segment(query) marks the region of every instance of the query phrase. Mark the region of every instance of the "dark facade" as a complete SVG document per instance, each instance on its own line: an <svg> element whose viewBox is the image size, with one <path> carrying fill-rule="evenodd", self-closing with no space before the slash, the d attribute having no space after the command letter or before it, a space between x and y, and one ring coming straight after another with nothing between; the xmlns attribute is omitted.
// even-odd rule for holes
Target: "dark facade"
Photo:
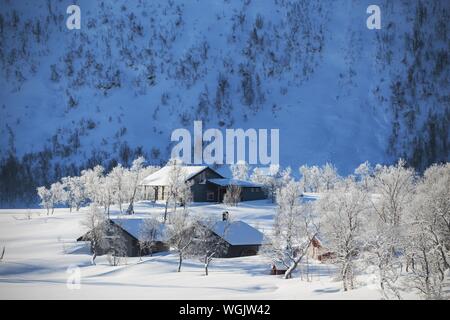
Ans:
<svg viewBox="0 0 450 320"><path fill-rule="evenodd" d="M241 201L249 201L267 199L267 195L265 191L262 187L257 186L253 187L241 187ZM209 181L207 182L208 188L208 192L212 193L211 198L213 200L206 200L209 202L223 202L224 196L227 190L227 187L219 185Z"/></svg>
<svg viewBox="0 0 450 320"><path fill-rule="evenodd" d="M227 253L223 256L223 258L227 258L240 257L257 255L258 251L259 251L260 245L233 245L229 244L228 247Z"/></svg>
<svg viewBox="0 0 450 320"><path fill-rule="evenodd" d="M216 255L216 257L221 258L229 258L249 256L257 255L258 252L262 244L233 244L229 243L226 238L221 236L211 230L212 233L217 240L218 241L224 241L226 249Z"/></svg>
<svg viewBox="0 0 450 320"><path fill-rule="evenodd" d="M224 177L219 174L210 168L207 168L189 180L194 182L191 188L194 202L219 202L217 196L217 186L213 185L206 180L211 179L219 179Z"/></svg>
<svg viewBox="0 0 450 320"><path fill-rule="evenodd" d="M165 242L157 241L150 245L141 244L141 242L132 235L110 220L106 223L109 223L109 228L107 229L105 242L103 246L97 246L96 251L98 255L104 255L114 251L113 241L109 240L112 235L119 236L123 242L122 242L125 248L125 256L132 257L137 257L159 252L168 251L169 247ZM90 241L90 232L88 232L76 240L78 241Z"/></svg>
<svg viewBox="0 0 450 320"><path fill-rule="evenodd" d="M210 181L212 179L224 179L224 177L215 171L208 167L207 167L188 180L194 182L191 188L193 197L193 202L211 202L218 203L222 202L227 189L227 186L219 185ZM257 186L249 187L245 186L241 188L241 201L247 201L267 199L267 195L263 187ZM166 198L167 187L163 186L144 186L145 190L144 192L147 196L148 199L159 200L165 200Z"/></svg>
<svg viewBox="0 0 450 320"><path fill-rule="evenodd" d="M168 242L162 241L156 241L150 246L143 244L135 237L124 229L119 225L110 220L105 223L109 224L103 246L97 246L96 251L99 256L114 252L114 241L110 240L110 238L119 236L125 249L123 253L124 256L133 257L143 256L160 252L169 251L170 249ZM224 242L227 249L216 256L219 258L230 258L257 255L261 244L244 244L234 245L229 243L228 241L211 230L213 236L219 240ZM76 240L78 241L90 241L90 232L88 232Z"/></svg>

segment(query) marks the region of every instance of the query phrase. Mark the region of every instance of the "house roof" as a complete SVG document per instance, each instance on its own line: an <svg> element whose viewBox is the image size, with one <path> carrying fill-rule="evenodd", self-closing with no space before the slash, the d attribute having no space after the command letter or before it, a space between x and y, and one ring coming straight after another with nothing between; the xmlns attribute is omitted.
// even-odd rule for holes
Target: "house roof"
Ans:
<svg viewBox="0 0 450 320"><path fill-rule="evenodd" d="M265 235L255 228L242 221L235 221L231 222L227 221L218 221L213 225L212 230L214 233L221 237L231 245L261 245L263 241Z"/></svg>
<svg viewBox="0 0 450 320"><path fill-rule="evenodd" d="M166 166L151 174L142 180L141 185L152 186L169 186L169 174L172 166ZM208 168L208 166L181 166L182 172L185 177L185 181L190 179L204 170Z"/></svg>
<svg viewBox="0 0 450 320"><path fill-rule="evenodd" d="M225 187L231 185L233 185L243 187L263 187L263 185L261 184L251 182L242 180L234 179L222 178L224 179L208 179L207 181L217 185Z"/></svg>
<svg viewBox="0 0 450 320"><path fill-rule="evenodd" d="M113 221L112 222L120 227L132 236L138 240L143 240L141 230L143 223L147 218L114 218L109 220ZM159 233L158 231L155 241L166 241L165 224L161 223L159 225Z"/></svg>
<svg viewBox="0 0 450 320"><path fill-rule="evenodd" d="M231 222L227 221L219 221L214 223L211 229L214 233L221 237L231 245L262 245L264 236L260 231L253 227L242 221L235 221ZM119 226L132 236L138 240L142 240L141 231L141 227L146 218L126 218L123 217L117 218L110 219L113 223ZM159 225L160 229L157 236L156 241L168 241L165 224L162 223Z"/></svg>

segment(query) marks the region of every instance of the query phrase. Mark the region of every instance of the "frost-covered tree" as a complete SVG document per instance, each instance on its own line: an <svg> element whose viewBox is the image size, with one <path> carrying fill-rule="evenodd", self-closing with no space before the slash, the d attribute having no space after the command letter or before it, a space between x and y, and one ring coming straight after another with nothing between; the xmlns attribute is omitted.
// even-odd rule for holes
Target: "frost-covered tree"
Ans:
<svg viewBox="0 0 450 320"><path fill-rule="evenodd" d="M67 200L67 193L64 189L63 185L59 182L54 182L50 187L50 191L52 199L52 201L54 205L58 204L62 204L66 202ZM52 212L53 214L53 209Z"/></svg>
<svg viewBox="0 0 450 320"><path fill-rule="evenodd" d="M224 193L223 203L228 206L237 206L238 204L241 200L241 194L242 190L240 186L232 184L228 186L227 186L225 194Z"/></svg>
<svg viewBox="0 0 450 320"><path fill-rule="evenodd" d="M371 186L371 177L373 174L373 169L368 161L364 161L366 162L360 164L354 171L354 173L359 182L366 190L370 190Z"/></svg>
<svg viewBox="0 0 450 320"><path fill-rule="evenodd" d="M63 186L60 182L56 182L51 185L49 189L48 189L43 186L37 188L38 195L41 199L41 205L47 209L47 215L54 213L54 209L55 205L60 204L66 202L66 193Z"/></svg>
<svg viewBox="0 0 450 320"><path fill-rule="evenodd" d="M223 229L223 233L218 236L213 232L215 225L219 222L213 219L210 219L202 221L197 221L196 224L194 244L191 254L197 256L204 264L205 275L207 276L209 273L209 267L214 258L219 257L227 253L228 248L228 244L224 239L228 231L229 221L225 222L226 224Z"/></svg>
<svg viewBox="0 0 450 320"><path fill-rule="evenodd" d="M179 259L177 271L180 272L183 260L185 256L189 254L192 247L193 242L195 238L195 230L196 226L192 219L187 215L183 212L176 212L171 216L170 223L167 228L169 242L172 248L177 252Z"/></svg>
<svg viewBox="0 0 450 320"><path fill-rule="evenodd" d="M304 165L299 168L299 170L301 177L301 181L305 192L317 192L319 191L320 183L320 177L321 173L319 167L315 166L310 167L306 165Z"/></svg>
<svg viewBox="0 0 450 320"><path fill-rule="evenodd" d="M290 182L294 180L294 179L292 176L292 171L291 167L286 167L285 169L281 171L279 181L278 189L277 191L281 189L283 187L287 186Z"/></svg>
<svg viewBox="0 0 450 320"><path fill-rule="evenodd" d="M119 206L119 209L122 214L122 204L123 204L126 197L125 196L126 185L125 182L125 173L126 169L123 168L121 164L119 164L113 168L108 175L109 178L111 183L113 202Z"/></svg>
<svg viewBox="0 0 450 320"><path fill-rule="evenodd" d="M162 231L161 224L157 219L153 218L148 218L143 221L139 231L140 247L141 251L140 255L142 255L142 251L147 251L152 256L152 249L156 242L160 239L162 235Z"/></svg>
<svg viewBox="0 0 450 320"><path fill-rule="evenodd" d="M127 214L134 214L134 203L136 196L138 190L139 184L144 177L143 175L144 169L145 157L139 157L133 161L131 168L128 171L126 176L128 189L129 199L129 205L127 210Z"/></svg>
<svg viewBox="0 0 450 320"><path fill-rule="evenodd" d="M303 188L305 192L320 192L327 191L333 188L339 180L339 176L337 170L335 166L329 163L327 163L321 167L315 166L310 167L306 165L300 166L299 170L301 177L301 181Z"/></svg>
<svg viewBox="0 0 450 320"><path fill-rule="evenodd" d="M108 232L108 223L106 219L105 214L101 211L96 203L92 203L84 221L82 221L82 226L86 227L89 230L87 236L86 240L90 241L92 254L91 263L95 266L95 260L97 256L99 248L100 249L106 248L108 244L107 240Z"/></svg>
<svg viewBox="0 0 450 320"><path fill-rule="evenodd" d="M101 186L104 169L102 166L98 165L91 169L83 170L81 173L81 178L84 184L87 198L93 203L100 205L102 202L103 195L102 193Z"/></svg>
<svg viewBox="0 0 450 320"><path fill-rule="evenodd" d="M40 205L46 208L47 212L47 215L49 215L51 209L53 213L54 202L53 204L52 199L52 198L50 190L43 186L37 188L37 193L41 200L41 201Z"/></svg>
<svg viewBox="0 0 450 320"><path fill-rule="evenodd" d="M404 239L397 234L398 228L388 224L383 221L370 209L364 220L365 230L361 238L365 252L363 254L363 260L367 265L377 267L380 290L386 300L391 298L401 299L401 295L400 291L401 287L399 281L402 269L401 254Z"/></svg>
<svg viewBox="0 0 450 320"><path fill-rule="evenodd" d="M405 238L406 253L410 260L410 267L406 286L419 290L427 299L445 299L450 297L444 290L444 282L449 271L450 253L450 163L441 165L434 165L426 170L423 177L417 186L416 193L408 208L408 227Z"/></svg>
<svg viewBox="0 0 450 320"><path fill-rule="evenodd" d="M67 204L69 207L71 212L73 207L78 211L86 199L85 191L85 187L80 177L65 177L61 179L64 190L66 191L67 198L66 196Z"/></svg>
<svg viewBox="0 0 450 320"><path fill-rule="evenodd" d="M302 193L301 187L299 183L292 180L288 184L281 188L277 194L277 202L278 206L273 233L269 240L269 244L265 246L264 250L265 254L271 258L274 263L284 265L287 270L285 274L286 279L291 278L294 271L307 253L312 242L318 231L318 226L314 220L312 212L312 208L310 204L304 204L300 202L300 197Z"/></svg>
<svg viewBox="0 0 450 320"><path fill-rule="evenodd" d="M335 189L325 193L318 200L316 204L321 216L321 234L327 241L328 248L335 256L334 261L339 267L340 279L342 280L344 289L346 291L354 288L354 283L355 261L361 251L363 241L362 237L364 228L363 219L370 207L370 203L368 197L368 193L360 189L352 181L345 184L339 184Z"/></svg>
<svg viewBox="0 0 450 320"><path fill-rule="evenodd" d="M266 191L269 198L272 202L275 202L277 190L279 189L281 174L279 165L275 165L271 164L267 171L259 168L255 168L250 178L252 182L258 183L263 185Z"/></svg>
<svg viewBox="0 0 450 320"><path fill-rule="evenodd" d="M406 206L411 200L414 190L414 185L415 173L413 169L407 168L404 160L399 160L397 164L392 166L382 166L378 165L375 169L373 184L374 184L374 191L373 208L381 220L390 225L398 226L401 222L402 215Z"/></svg>
<svg viewBox="0 0 450 320"><path fill-rule="evenodd" d="M404 161L400 160L396 165L384 166L377 165L371 177L371 167L366 163L360 165L355 172L360 175L357 185L364 192L372 192L370 198L371 208L370 212L366 217L366 225L365 240L366 251L364 257L373 265L377 267L381 292L386 299L394 298L401 299L399 278L401 273L404 250L405 235L410 231L410 223L405 219L406 209L413 197L415 185L414 184L415 174L413 170L405 167Z"/></svg>
<svg viewBox="0 0 450 320"><path fill-rule="evenodd" d="M111 266L115 266L119 265L122 261L126 259L127 252L126 241L122 234L122 232L120 228L110 223L106 222L106 231L107 235L106 239L108 250L107 255L107 259ZM116 222L120 227L120 223L116 221Z"/></svg>
<svg viewBox="0 0 450 320"><path fill-rule="evenodd" d="M326 163L321 169L320 174L320 191L327 191L333 189L339 180L339 178L336 167L330 163Z"/></svg>
<svg viewBox="0 0 450 320"><path fill-rule="evenodd" d="M193 181L183 181L185 182L181 183L178 189L178 198L183 207L183 210L185 214L187 214L188 208L191 203L192 203L193 199L192 189Z"/></svg>
<svg viewBox="0 0 450 320"><path fill-rule="evenodd" d="M100 194L101 204L104 208L105 212L108 216L109 218L110 211L110 207L114 202L114 187L111 176L110 175L106 175L106 176L101 177L99 181L100 182L99 187Z"/></svg>
<svg viewBox="0 0 450 320"><path fill-rule="evenodd" d="M178 202L183 203L186 210L186 205L190 202L192 198L191 189L191 185L186 181L186 177L182 167L182 163L177 159L171 159L166 166L170 167L168 175L168 184L166 187L167 190L165 195L166 199L164 215L164 222L168 221L167 220L168 209L169 205L173 205L173 212L176 212Z"/></svg>
<svg viewBox="0 0 450 320"><path fill-rule="evenodd" d="M230 170L232 174L232 178L234 179L241 180L248 180L249 176L249 167L247 163L245 161L241 160L234 164L230 165Z"/></svg>

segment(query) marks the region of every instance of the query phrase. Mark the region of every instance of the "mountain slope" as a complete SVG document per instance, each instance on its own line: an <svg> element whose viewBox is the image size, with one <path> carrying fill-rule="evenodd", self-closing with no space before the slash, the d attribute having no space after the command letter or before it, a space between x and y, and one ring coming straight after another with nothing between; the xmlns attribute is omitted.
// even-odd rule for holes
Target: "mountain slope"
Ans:
<svg viewBox="0 0 450 320"><path fill-rule="evenodd" d="M101 163L108 167L117 162L128 164L137 155L144 154L153 164L165 161L171 152L170 135L175 128L185 127L192 130L193 120L203 120L205 128L280 128L280 159L282 165L321 164L332 161L343 175L349 173L362 161L390 162L402 155L419 169L433 162L449 159L448 147L450 108L448 57L449 33L447 24L450 4L444 0L427 3L420 1L399 2L381 1L382 30L369 30L366 26L368 1L298 1L284 0L250 1L124 1L79 1L82 13L81 30L68 30L65 26L66 4L61 1L2 1L0 20L1 105L0 117L2 169L1 178L9 188L20 183L25 190L50 182L62 175L77 173L82 167Z"/></svg>

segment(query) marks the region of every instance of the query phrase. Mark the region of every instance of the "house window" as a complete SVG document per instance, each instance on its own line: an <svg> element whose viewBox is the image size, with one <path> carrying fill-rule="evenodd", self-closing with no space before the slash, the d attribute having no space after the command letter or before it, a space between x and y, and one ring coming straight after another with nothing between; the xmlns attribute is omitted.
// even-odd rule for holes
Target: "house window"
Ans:
<svg viewBox="0 0 450 320"><path fill-rule="evenodd" d="M206 173L204 170L201 174L200 172L199 179L199 184L205 184L206 182Z"/></svg>
<svg viewBox="0 0 450 320"><path fill-rule="evenodd" d="M214 201L214 192L207 192L207 201Z"/></svg>

